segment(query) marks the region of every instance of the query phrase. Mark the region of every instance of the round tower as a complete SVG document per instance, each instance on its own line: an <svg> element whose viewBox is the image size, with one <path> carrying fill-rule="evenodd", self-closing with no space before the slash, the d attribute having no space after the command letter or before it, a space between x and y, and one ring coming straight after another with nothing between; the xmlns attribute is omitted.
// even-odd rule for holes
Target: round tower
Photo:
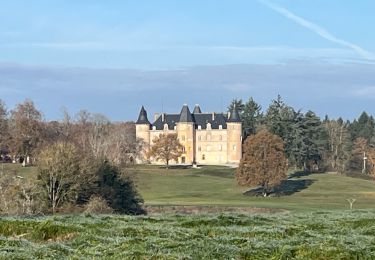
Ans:
<svg viewBox="0 0 375 260"><path fill-rule="evenodd" d="M238 110L235 105L232 110L229 114L227 122L227 153L228 163L239 163L241 159L242 155L242 122L239 115Z"/></svg>
<svg viewBox="0 0 375 260"><path fill-rule="evenodd" d="M180 163L185 164L193 164L195 161L195 152L194 133L195 129L192 115L186 103L184 105L180 113L179 121L177 124L177 132L180 143L184 146L184 151L180 159Z"/></svg>
<svg viewBox="0 0 375 260"><path fill-rule="evenodd" d="M147 117L147 113L143 106L142 107L140 111L138 119L136 122L136 137L137 139L141 139L144 143L143 148L143 150L138 161L142 163L147 161L147 154L150 148L150 127L151 125Z"/></svg>

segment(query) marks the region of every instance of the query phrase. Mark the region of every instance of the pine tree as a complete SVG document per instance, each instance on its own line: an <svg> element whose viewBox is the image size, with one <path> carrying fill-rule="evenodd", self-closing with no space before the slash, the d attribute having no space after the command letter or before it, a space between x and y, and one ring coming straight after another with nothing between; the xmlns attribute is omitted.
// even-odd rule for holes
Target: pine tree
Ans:
<svg viewBox="0 0 375 260"><path fill-rule="evenodd" d="M318 118L313 111L309 111L305 114L304 121L304 137L306 152L306 156L304 164L305 165L312 164L316 167L323 156L325 145L326 147L325 132L319 117ZM311 165L309 165L308 168L311 168Z"/></svg>
<svg viewBox="0 0 375 260"><path fill-rule="evenodd" d="M241 120L242 118L245 107L245 105L243 103L242 99L233 99L230 104L227 108L228 113L229 112L233 111L233 108L236 107L239 113Z"/></svg>
<svg viewBox="0 0 375 260"><path fill-rule="evenodd" d="M256 129L260 119L261 119L262 115L261 110L261 106L254 101L253 98L249 98L249 100L245 103L242 116L243 126L243 134L245 140L247 136L252 135L256 133Z"/></svg>

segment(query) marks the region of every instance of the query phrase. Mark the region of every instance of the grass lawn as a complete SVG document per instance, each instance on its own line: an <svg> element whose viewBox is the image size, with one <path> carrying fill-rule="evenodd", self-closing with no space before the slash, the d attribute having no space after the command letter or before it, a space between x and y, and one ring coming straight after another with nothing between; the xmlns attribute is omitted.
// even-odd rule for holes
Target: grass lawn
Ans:
<svg viewBox="0 0 375 260"><path fill-rule="evenodd" d="M302 183L306 185L290 195L279 197L252 197L243 195L247 188L237 186L234 176L235 169L221 166L205 166L199 169L165 169L155 165L138 165L127 170L133 176L138 189L144 200L146 205L189 205L250 207L283 209L301 211L307 211L339 209L348 209L349 205L346 199L355 198L354 209L368 209L375 208L375 181L343 176L333 173L297 175L287 181L292 184ZM17 164L4 164L5 172L30 178L36 178L36 167L22 167Z"/></svg>
<svg viewBox="0 0 375 260"><path fill-rule="evenodd" d="M21 164L5 163L0 163L0 174L5 173L11 174L24 177L25 178L35 178L37 173L37 168L32 166L24 167L21 166Z"/></svg>
<svg viewBox="0 0 375 260"><path fill-rule="evenodd" d="M291 178L289 182L304 182L306 187L288 196L276 197L252 197L243 195L247 188L239 187L234 178L235 169L231 168L215 166L206 166L199 169L164 169L159 166L142 165L130 170L135 177L136 184L147 205L210 205L233 206L278 208L303 211L305 210L334 209L347 209L349 205L346 199L355 198L354 208L359 209L375 208L375 182L373 181L343 176L332 173L301 175Z"/></svg>
<svg viewBox="0 0 375 260"><path fill-rule="evenodd" d="M4 218L0 220L0 259L315 259L375 259L375 226L374 211L363 211L340 211L281 214L243 214L185 215L141 216L136 217L111 215L95 216L91 215L55 216L32 218Z"/></svg>

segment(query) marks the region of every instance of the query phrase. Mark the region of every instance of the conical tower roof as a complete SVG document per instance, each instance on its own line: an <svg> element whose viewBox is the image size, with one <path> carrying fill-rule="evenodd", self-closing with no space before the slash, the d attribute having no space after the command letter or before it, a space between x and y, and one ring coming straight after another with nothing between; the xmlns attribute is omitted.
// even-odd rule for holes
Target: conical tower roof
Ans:
<svg viewBox="0 0 375 260"><path fill-rule="evenodd" d="M200 106L197 104L196 104L193 111L193 114L198 114L202 113L201 110Z"/></svg>
<svg viewBox="0 0 375 260"><path fill-rule="evenodd" d="M183 106L181 111L180 114L179 122L193 122L193 118L191 113L187 105L185 103L184 106Z"/></svg>
<svg viewBox="0 0 375 260"><path fill-rule="evenodd" d="M136 123L137 124L150 124L150 123L147 117L147 113L143 106L142 106L140 111L138 119Z"/></svg>
<svg viewBox="0 0 375 260"><path fill-rule="evenodd" d="M240 116L238 110L236 106L234 105L232 109L232 111L230 111L230 115L228 121L229 122L241 122Z"/></svg>

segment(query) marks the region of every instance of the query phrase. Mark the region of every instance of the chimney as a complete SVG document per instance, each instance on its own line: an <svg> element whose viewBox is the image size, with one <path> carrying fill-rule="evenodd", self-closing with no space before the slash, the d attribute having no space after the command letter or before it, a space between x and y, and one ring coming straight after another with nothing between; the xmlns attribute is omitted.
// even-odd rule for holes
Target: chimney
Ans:
<svg viewBox="0 0 375 260"><path fill-rule="evenodd" d="M160 115L158 114L160 113L155 113L154 116L154 122L158 119Z"/></svg>
<svg viewBox="0 0 375 260"><path fill-rule="evenodd" d="M212 121L216 120L215 119L215 114L216 113L212 112Z"/></svg>
<svg viewBox="0 0 375 260"><path fill-rule="evenodd" d="M230 118L230 114L232 113L228 112L228 120Z"/></svg>
<svg viewBox="0 0 375 260"><path fill-rule="evenodd" d="M160 114L162 115L162 121L163 123L165 118L164 114L165 113Z"/></svg>

